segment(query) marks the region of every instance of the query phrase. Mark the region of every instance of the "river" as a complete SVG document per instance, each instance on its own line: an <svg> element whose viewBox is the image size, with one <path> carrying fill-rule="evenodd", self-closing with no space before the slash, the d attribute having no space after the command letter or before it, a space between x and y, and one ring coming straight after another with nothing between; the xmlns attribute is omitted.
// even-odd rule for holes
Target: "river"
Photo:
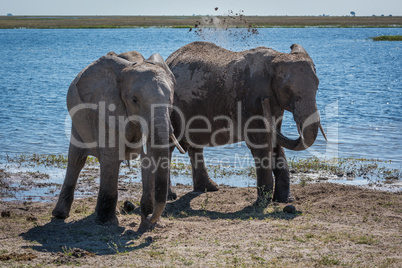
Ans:
<svg viewBox="0 0 402 268"><path fill-rule="evenodd" d="M258 29L258 34L250 35L243 39L238 36L247 35L246 29L218 30L206 31L201 35L187 29L155 28L136 28L134 29L14 29L0 30L0 156L37 153L44 154L67 154L69 139L70 122L65 103L67 90L72 80L84 67L110 51L118 53L135 50L147 57L157 52L166 58L177 49L190 42L200 40L211 41L231 50L241 50L259 46L270 47L281 52L290 52L290 46L295 43L302 45L307 51L315 63L320 83L317 95L317 104L321 114L322 124L327 133L328 143L320 134L311 149L300 152L287 151L288 157L303 157L316 156L320 158L343 157L362 157L372 159L390 160L400 167L402 163L402 119L401 115L402 97L402 42L374 42L369 38L374 36L401 34L401 28L274 28ZM251 159L251 155L244 143L234 145L212 148L207 148L205 152L207 159L226 158L229 163L233 164L239 159ZM284 121L283 132L289 136L297 137L297 131L291 113L286 113ZM252 161L241 162L252 165Z"/></svg>

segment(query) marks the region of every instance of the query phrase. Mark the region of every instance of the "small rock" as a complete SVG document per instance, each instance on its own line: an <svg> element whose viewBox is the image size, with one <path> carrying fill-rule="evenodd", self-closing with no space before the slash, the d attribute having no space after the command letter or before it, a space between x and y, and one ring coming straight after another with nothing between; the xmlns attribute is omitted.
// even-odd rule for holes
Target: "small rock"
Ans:
<svg viewBox="0 0 402 268"><path fill-rule="evenodd" d="M73 249L72 250L72 256L77 257L75 258L79 258L87 256L94 256L95 254L84 250L79 248L75 248Z"/></svg>
<svg viewBox="0 0 402 268"><path fill-rule="evenodd" d="M1 213L1 217L6 218L11 217L11 212L9 211L2 211Z"/></svg>
<svg viewBox="0 0 402 268"><path fill-rule="evenodd" d="M128 213L134 210L135 208L134 204L131 202L127 200L126 200L123 205L123 209Z"/></svg>
<svg viewBox="0 0 402 268"><path fill-rule="evenodd" d="M294 214L296 211L296 210L295 206L291 205L288 205L284 207L283 212L288 213Z"/></svg>
<svg viewBox="0 0 402 268"><path fill-rule="evenodd" d="M133 221L132 223L128 225L131 227L136 227L138 224L134 222Z"/></svg>
<svg viewBox="0 0 402 268"><path fill-rule="evenodd" d="M33 222L38 220L36 216L35 218L35 216L31 214L32 215L27 216L26 220L28 221L32 221Z"/></svg>
<svg viewBox="0 0 402 268"><path fill-rule="evenodd" d="M131 230L127 230L125 234L128 236L133 236L137 234L135 231Z"/></svg>

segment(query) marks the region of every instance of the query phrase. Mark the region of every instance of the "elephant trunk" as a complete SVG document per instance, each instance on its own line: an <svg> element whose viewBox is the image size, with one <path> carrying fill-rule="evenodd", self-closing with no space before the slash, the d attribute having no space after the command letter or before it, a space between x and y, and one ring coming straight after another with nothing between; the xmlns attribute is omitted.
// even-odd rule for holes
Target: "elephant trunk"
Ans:
<svg viewBox="0 0 402 268"><path fill-rule="evenodd" d="M298 120L303 123L296 122L298 128L299 134L299 138L295 139L290 139L277 130L275 125L270 111L270 106L268 98L262 100L262 104L264 113L264 117L268 120L269 126L275 135L276 143L283 147L287 149L292 150L298 151L307 149L314 143L317 136L318 130L320 126L320 119L319 114L317 108L306 118L302 118Z"/></svg>
<svg viewBox="0 0 402 268"><path fill-rule="evenodd" d="M305 122L302 127L297 123L298 124L299 132L299 138L294 140L288 138L281 133L277 130L275 130L276 134L276 142L281 146L287 149L292 150L298 151L307 149L308 148L313 145L317 136L319 124L319 122L317 123L312 123L308 126Z"/></svg>
<svg viewBox="0 0 402 268"><path fill-rule="evenodd" d="M147 200L147 203L151 201L153 206L152 215L147 218L146 215L142 215L141 227L144 231L153 227L153 226L163 213L166 203L170 171L169 127L170 123L169 117L167 109L166 110L155 112L154 125L147 142L150 146L147 155L149 159L150 166L147 172L148 176L143 177L143 184L147 184L144 188L148 189L143 194L147 196L151 196L153 200Z"/></svg>
<svg viewBox="0 0 402 268"><path fill-rule="evenodd" d="M151 218L151 222L154 223L161 215L164 209L166 201L168 188L170 170L169 143L169 138L168 121L165 117L164 121L165 121L162 125L155 125L155 144L156 148L153 149L155 158L156 168L154 176L155 180L155 187L154 191L155 201L153 213Z"/></svg>

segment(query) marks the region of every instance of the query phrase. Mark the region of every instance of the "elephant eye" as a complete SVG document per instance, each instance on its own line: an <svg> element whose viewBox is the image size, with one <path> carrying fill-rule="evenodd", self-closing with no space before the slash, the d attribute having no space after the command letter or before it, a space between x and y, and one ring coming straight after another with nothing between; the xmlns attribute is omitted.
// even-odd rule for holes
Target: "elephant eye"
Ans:
<svg viewBox="0 0 402 268"><path fill-rule="evenodd" d="M133 102L136 103L138 103L138 98L134 96L133 98Z"/></svg>

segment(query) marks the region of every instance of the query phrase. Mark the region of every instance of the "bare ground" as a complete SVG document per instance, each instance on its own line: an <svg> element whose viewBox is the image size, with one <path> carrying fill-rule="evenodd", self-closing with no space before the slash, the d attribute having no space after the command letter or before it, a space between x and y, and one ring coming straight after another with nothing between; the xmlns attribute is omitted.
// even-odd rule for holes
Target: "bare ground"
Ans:
<svg viewBox="0 0 402 268"><path fill-rule="evenodd" d="M266 208L251 206L257 196L255 188L237 188L222 186L219 192L193 193L190 186L179 185L175 187L179 199L168 203L163 218L155 230L142 234L136 232L140 223L139 206L141 187L137 184L120 183L119 227L102 226L95 223L93 214L97 195L75 200L70 217L66 220L60 220L50 217L54 202L10 202L0 201L0 266L82 266L111 267L139 266L168 267L173 266L208 267L213 266L232 267L318 267L323 266L346 267L402 267L402 204L401 193L384 192L330 183L300 184L292 186L296 213L286 213L282 210L287 204L270 203ZM77 190L90 188L96 193L97 184L86 179L84 173ZM127 214L123 208L123 202L128 199L134 204L135 210ZM28 173L15 176L41 176L40 174ZM3 170L3 178L8 176Z"/></svg>

